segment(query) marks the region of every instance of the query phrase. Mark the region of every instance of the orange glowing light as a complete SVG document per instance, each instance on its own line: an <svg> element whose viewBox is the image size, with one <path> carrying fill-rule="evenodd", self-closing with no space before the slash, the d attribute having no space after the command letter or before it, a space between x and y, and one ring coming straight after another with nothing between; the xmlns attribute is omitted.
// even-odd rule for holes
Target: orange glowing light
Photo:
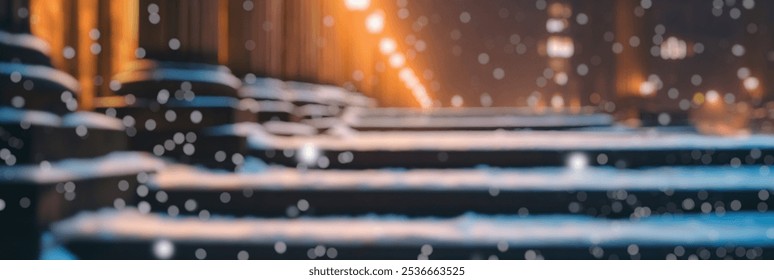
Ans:
<svg viewBox="0 0 774 280"><path fill-rule="evenodd" d="M568 37L560 36L550 36L547 41L546 50L549 57L565 58L569 58L573 56L574 52L574 43L572 39Z"/></svg>
<svg viewBox="0 0 774 280"><path fill-rule="evenodd" d="M399 68L403 66L404 66L406 60L404 55L399 53L393 53L389 58L389 64L394 68Z"/></svg>
<svg viewBox="0 0 774 280"><path fill-rule="evenodd" d="M365 22L367 31L370 33L375 34L382 32L384 28L385 19L385 15L383 11L379 10L372 13L367 17Z"/></svg>
<svg viewBox="0 0 774 280"><path fill-rule="evenodd" d="M680 60L685 58L687 54L687 46L686 42L675 37L670 37L660 45L660 55L662 59L667 60Z"/></svg>
<svg viewBox="0 0 774 280"><path fill-rule="evenodd" d="M366 10L370 5L370 0L345 0L345 6L350 10L355 11L359 11Z"/></svg>
<svg viewBox="0 0 774 280"><path fill-rule="evenodd" d="M646 81L641 83L639 88L640 94L644 96L648 96L652 95L656 92L657 88L657 86L654 82L650 81Z"/></svg>
<svg viewBox="0 0 774 280"><path fill-rule="evenodd" d="M562 96L558 95L554 95L551 99L550 102L552 107L556 110L561 110L564 106L565 104L564 99Z"/></svg>
<svg viewBox="0 0 774 280"><path fill-rule="evenodd" d="M714 104L719 103L720 99L720 95L717 91L713 90L711 90L707 92L705 96L705 101L710 104Z"/></svg>
<svg viewBox="0 0 774 280"><path fill-rule="evenodd" d="M389 55L395 52L397 48L397 44L394 39L390 38L384 38L380 40L379 46L380 52L385 55Z"/></svg>
<svg viewBox="0 0 774 280"><path fill-rule="evenodd" d="M748 77L743 80L743 85L748 91L752 91L756 90L759 86L760 85L760 81L757 78L753 77Z"/></svg>
<svg viewBox="0 0 774 280"><path fill-rule="evenodd" d="M451 103L453 107L462 107L464 103L464 102L463 98L459 95L454 95L451 100Z"/></svg>

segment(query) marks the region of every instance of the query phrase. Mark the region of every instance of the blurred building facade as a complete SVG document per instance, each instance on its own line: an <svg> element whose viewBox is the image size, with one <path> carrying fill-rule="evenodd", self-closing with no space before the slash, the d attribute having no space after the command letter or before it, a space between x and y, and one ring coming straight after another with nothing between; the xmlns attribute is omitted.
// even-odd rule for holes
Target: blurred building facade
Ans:
<svg viewBox="0 0 774 280"><path fill-rule="evenodd" d="M370 94L386 106L418 106L416 92L401 78L400 67L391 67L393 56L379 52L382 39L393 39L406 67L410 67L436 106L531 106L536 108L593 106L603 111L618 112L630 107L652 111L684 112L702 105L704 99L716 100L716 96L732 105L741 102L755 106L772 99L768 89L774 63L772 15L773 5L766 1L598 1L494 0L482 4L477 1L415 1L393 0L352 1L255 0L235 1L201 0L196 1L84 0L30 0L31 32L49 42L54 66L67 71L80 81L83 91L81 107L92 108L92 96L112 95L111 78L136 58L159 56L170 59L186 59L187 48L204 48L208 53L207 62L225 64L240 78L248 74L339 85ZM179 25L189 26L186 35L167 32ZM213 17L216 25L201 25L202 17ZM557 48L570 48L570 52L554 58ZM171 39L177 39L184 48L170 49ZM379 25L377 30L369 30L369 21Z"/></svg>

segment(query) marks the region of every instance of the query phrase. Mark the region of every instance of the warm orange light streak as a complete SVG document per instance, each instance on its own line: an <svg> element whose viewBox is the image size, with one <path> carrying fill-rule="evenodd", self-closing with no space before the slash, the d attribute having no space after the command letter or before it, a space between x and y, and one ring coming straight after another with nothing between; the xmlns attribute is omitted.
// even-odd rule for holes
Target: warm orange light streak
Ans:
<svg viewBox="0 0 774 280"><path fill-rule="evenodd" d="M228 15L229 9L229 5L228 1L220 1L219 3L218 14L219 12L218 19L218 62L224 65L228 63L229 51L228 47L229 25Z"/></svg>
<svg viewBox="0 0 774 280"><path fill-rule="evenodd" d="M379 41L378 46L379 52L386 56L388 64L393 68L399 69L399 79L403 82L405 87L409 90L422 108L429 108L434 105L428 94L426 89L414 72L410 67L406 66L407 60L405 55L397 52L397 42L393 39L389 37L381 37ZM365 19L365 28L368 33L377 34L384 32L386 22L384 10L378 9L369 14ZM345 6L349 11L364 11L368 9L371 3L371 0L344 0Z"/></svg>
<svg viewBox="0 0 774 280"><path fill-rule="evenodd" d="M64 3L61 1L30 1L31 27L32 33L49 43L51 52L49 55L52 60L53 65L57 68L61 69L65 69L65 59L61 52L65 46L64 32L57 32L57 27L65 26L63 7Z"/></svg>
<svg viewBox="0 0 774 280"><path fill-rule="evenodd" d="M89 31L97 27L97 9L98 5L97 0L83 0L77 2L78 14L78 28L82 31L78 33L78 44L76 57L79 65L79 71L76 78L80 81L81 87L81 94L79 98L79 103L80 107L87 110L92 108L93 104L93 100L96 90L94 78L97 74L96 63L97 56L92 53L92 45L97 43L89 35Z"/></svg>
<svg viewBox="0 0 774 280"><path fill-rule="evenodd" d="M112 60L110 77L124 70L124 68L129 63L135 60L135 53L138 46L138 35L139 1L133 0L114 0L110 2L111 26L112 30L111 34L110 43L115 51L111 58Z"/></svg>

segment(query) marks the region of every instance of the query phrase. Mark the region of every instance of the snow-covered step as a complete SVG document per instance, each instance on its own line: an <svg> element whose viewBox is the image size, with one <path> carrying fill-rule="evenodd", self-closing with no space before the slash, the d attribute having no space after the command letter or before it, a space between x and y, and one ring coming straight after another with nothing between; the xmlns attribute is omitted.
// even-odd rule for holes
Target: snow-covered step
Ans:
<svg viewBox="0 0 774 280"><path fill-rule="evenodd" d="M170 167L152 176L148 184L151 193L144 199L152 211L177 215L197 215L203 212L242 216L259 216L292 217L309 215L396 214L415 216L454 216L469 212L493 214L579 214L598 217L619 218L640 217L668 213L726 213L742 211L766 212L774 207L774 176L768 166L742 166L738 168L716 166L698 167L669 167L646 169L585 168L581 169L557 168L502 169L494 168L431 170L303 170L287 168L253 166L249 163L243 167L247 173L232 173L199 169L181 165Z"/></svg>
<svg viewBox="0 0 774 280"><path fill-rule="evenodd" d="M121 118L126 126L132 127L138 132L148 131L150 132L197 129L212 126L240 122L252 122L256 120L256 114L259 109L259 103L254 100L241 100L229 97L191 96L175 96L174 93L161 93L153 100L113 97L103 99L97 110L102 111L111 116Z"/></svg>
<svg viewBox="0 0 774 280"><path fill-rule="evenodd" d="M76 96L80 88L78 81L68 74L46 65L35 65L20 63L16 61L7 62L1 60L5 55L15 55L14 54L4 54L0 55L0 105L11 105L17 108L46 111L62 115L74 111L77 107ZM0 41L3 41L4 34L0 34ZM67 103L75 103L75 107Z"/></svg>
<svg viewBox="0 0 774 280"><path fill-rule="evenodd" d="M631 220L611 220L572 216L537 216L531 217L466 215L454 218L424 218L414 219L397 216L372 216L284 219L238 218L211 216L175 218L164 215L143 214L133 209L109 210L81 214L52 226L53 235L79 258L90 259L114 258L119 259L319 259L465 259L488 258L511 259L724 259L770 259L774 257L774 215L755 213L730 213L723 216L711 215L686 215L653 217Z"/></svg>
<svg viewBox="0 0 774 280"><path fill-rule="evenodd" d="M633 168L647 166L684 165L715 165L774 164L774 135L721 136L701 135L693 133L645 130L623 131L454 131L432 132L356 132L342 128L334 128L328 134L311 137L278 137L258 130L249 136L251 154L265 161L294 167L299 165L297 153L308 153L316 159L328 163L326 168L343 169L365 169L390 167L413 168L449 168L472 167L483 165L507 167L560 166L571 164L601 165ZM343 154L351 155L351 160L342 162L337 159Z"/></svg>
<svg viewBox="0 0 774 280"><path fill-rule="evenodd" d="M192 159L197 157L197 148L205 145L198 145L203 130L208 127L239 122L256 122L260 105L254 100L240 100L228 97L211 97L207 96L195 97L192 101L178 100L173 96L166 95L159 93L159 99L163 99L163 105L158 104L159 100L150 101L146 100L132 100L128 102L120 96L117 101L113 102L109 99L102 100L102 105L98 110L103 111L107 114L121 119L130 136L129 141L131 149L152 152L160 156L172 156L188 162ZM220 143L209 143L206 145L217 145Z"/></svg>
<svg viewBox="0 0 774 280"><path fill-rule="evenodd" d="M130 94L141 98L156 99L160 91L164 90L172 94L179 91L200 96L218 96L237 97L239 89L242 85L241 81L232 74L228 68L224 66L201 63L162 61L145 59L131 62L124 67L124 72L118 73L114 78L120 85L116 92L121 95L126 95Z"/></svg>
<svg viewBox="0 0 774 280"><path fill-rule="evenodd" d="M147 182L149 174L161 169L165 164L154 157L143 153L125 152L117 152L105 156L91 159L70 159L50 163L46 162L33 165L17 165L10 167L0 167L0 223L0 259L11 258L37 258L40 230L50 223L72 215L79 211L121 205L134 205L138 193L147 192L147 187L137 188L141 184Z"/></svg>
<svg viewBox="0 0 774 280"><path fill-rule="evenodd" d="M244 79L244 85L239 91L239 97L250 98L257 100L284 101L302 105L307 104L318 104L335 105L341 107L350 107L371 108L376 106L376 101L363 95L362 93L352 92L335 86L288 81L288 82L272 78L261 77L257 77L253 74L247 74Z"/></svg>
<svg viewBox="0 0 774 280"><path fill-rule="evenodd" d="M341 111L340 107L333 105L318 105L312 104L308 105L300 106L295 109L294 114L297 118L302 120L309 119L316 119L321 118L334 117L339 115Z"/></svg>
<svg viewBox="0 0 774 280"><path fill-rule="evenodd" d="M128 140L120 120L96 113L86 112L78 112L66 114L62 117L43 111L22 110L6 107L0 107L0 166L11 166L24 163L38 163L46 160L52 161L70 158L85 158L103 155L115 151L128 149Z"/></svg>
<svg viewBox="0 0 774 280"><path fill-rule="evenodd" d="M484 130L511 129L556 130L595 127L607 127L613 125L614 119L609 114L589 113L561 113L555 112L539 113L521 108L441 108L430 110L425 110L405 108L351 108L345 112L343 118L349 126L358 131L417 131Z"/></svg>
<svg viewBox="0 0 774 280"><path fill-rule="evenodd" d="M16 62L31 65L41 65L51 67L51 60L49 57L50 47L46 41L31 34L19 33L10 33L4 30L0 30L0 61L9 62Z"/></svg>
<svg viewBox="0 0 774 280"><path fill-rule="evenodd" d="M286 101L257 101L257 112L256 114L258 123L263 123L271 121L279 121L288 122L294 120L293 111L295 110L295 106L291 103Z"/></svg>
<svg viewBox="0 0 774 280"><path fill-rule="evenodd" d="M232 170L241 166L244 162L245 157L250 154L248 138L255 133L265 134L270 137L275 136L312 136L318 133L317 128L301 123L297 123L271 120L261 124L246 122L217 126L208 128L202 131L200 143L207 143L207 145L197 145L196 150L191 156L194 162L208 167Z"/></svg>

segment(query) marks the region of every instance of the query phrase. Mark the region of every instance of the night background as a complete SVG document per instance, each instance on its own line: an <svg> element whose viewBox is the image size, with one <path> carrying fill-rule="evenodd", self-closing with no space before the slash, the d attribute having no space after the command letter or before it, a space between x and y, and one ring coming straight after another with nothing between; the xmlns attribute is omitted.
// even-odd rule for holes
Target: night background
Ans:
<svg viewBox="0 0 774 280"><path fill-rule="evenodd" d="M769 170L774 161L774 2L759 0L484 0L114 0L0 0L0 259L774 259L773 176Z"/></svg>

